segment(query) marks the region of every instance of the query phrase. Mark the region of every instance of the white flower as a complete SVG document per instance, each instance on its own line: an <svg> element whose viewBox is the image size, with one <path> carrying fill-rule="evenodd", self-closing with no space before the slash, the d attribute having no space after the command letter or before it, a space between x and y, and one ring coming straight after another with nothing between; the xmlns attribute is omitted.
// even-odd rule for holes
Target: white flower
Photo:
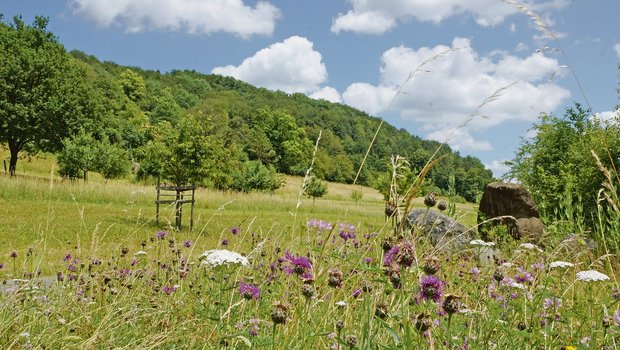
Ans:
<svg viewBox="0 0 620 350"><path fill-rule="evenodd" d="M139 251L138 250L135 254L134 252L134 256L139 257L137 256L142 256L147 255L147 252L146 252L142 250Z"/></svg>
<svg viewBox="0 0 620 350"><path fill-rule="evenodd" d="M347 305L346 301L342 300L337 302L336 301L335 305L342 308L345 308Z"/></svg>
<svg viewBox="0 0 620 350"><path fill-rule="evenodd" d="M500 267L502 268L506 268L506 269L510 268L514 266L514 264L510 262L506 262L502 263Z"/></svg>
<svg viewBox="0 0 620 350"><path fill-rule="evenodd" d="M25 338L30 337L30 333L28 332L22 332L20 335L20 336Z"/></svg>
<svg viewBox="0 0 620 350"><path fill-rule="evenodd" d="M495 246L495 243L493 242L486 242L482 240L478 239L476 239L469 242L470 245L486 246L487 247Z"/></svg>
<svg viewBox="0 0 620 350"><path fill-rule="evenodd" d="M543 251L540 248L535 245L531 243L523 243L519 245L520 248L529 249L527 250L532 250Z"/></svg>
<svg viewBox="0 0 620 350"><path fill-rule="evenodd" d="M549 264L549 268L551 269L556 268L566 268L573 267L574 265L573 263L562 261L554 261Z"/></svg>
<svg viewBox="0 0 620 350"><path fill-rule="evenodd" d="M214 266L218 266L224 264L240 264L245 266L250 264L247 258L238 253L226 250L208 250L198 259L202 260L202 265Z"/></svg>
<svg viewBox="0 0 620 350"><path fill-rule="evenodd" d="M594 270L588 270L586 271L581 271L576 274L576 276L577 280L582 281L588 282L595 281L600 281L609 280L608 276L604 274Z"/></svg>

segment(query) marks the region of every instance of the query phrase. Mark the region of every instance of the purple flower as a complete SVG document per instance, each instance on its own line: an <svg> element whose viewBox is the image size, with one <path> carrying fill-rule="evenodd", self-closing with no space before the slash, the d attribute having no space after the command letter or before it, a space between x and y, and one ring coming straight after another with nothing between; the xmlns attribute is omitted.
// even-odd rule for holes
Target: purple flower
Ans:
<svg viewBox="0 0 620 350"><path fill-rule="evenodd" d="M432 300L436 302L440 300L444 285L442 281L437 277L433 275L428 275L423 277L420 281L420 293L422 298L426 300Z"/></svg>
<svg viewBox="0 0 620 350"><path fill-rule="evenodd" d="M176 285L174 286L164 286L161 291L166 294L169 295L175 292L178 287Z"/></svg>
<svg viewBox="0 0 620 350"><path fill-rule="evenodd" d="M363 259L366 264L371 264L373 260L373 259L369 257L366 257Z"/></svg>
<svg viewBox="0 0 620 350"><path fill-rule="evenodd" d="M556 309L556 310L560 308L562 304L562 300L558 298L545 298L543 301L543 305L544 309L549 309L551 308Z"/></svg>
<svg viewBox="0 0 620 350"><path fill-rule="evenodd" d="M16 251L12 251L10 255L11 258L15 258L17 257L17 253Z"/></svg>
<svg viewBox="0 0 620 350"><path fill-rule="evenodd" d="M477 281L480 273L480 271L478 267L474 266L469 271L471 274L474 281Z"/></svg>
<svg viewBox="0 0 620 350"><path fill-rule="evenodd" d="M354 289L354 290L352 294L353 298L357 298L356 299L361 296L362 292L362 290L358 288Z"/></svg>
<svg viewBox="0 0 620 350"><path fill-rule="evenodd" d="M4 266L4 264L2 263L0 263L0 268L1 270Z"/></svg>
<svg viewBox="0 0 620 350"><path fill-rule="evenodd" d="M532 274L523 269L519 267L517 267L517 273L514 277L514 280L519 283L529 283L533 281L533 277Z"/></svg>
<svg viewBox="0 0 620 350"><path fill-rule="evenodd" d="M191 247L192 245L192 241L190 240L186 240L185 242L184 240L183 246L187 248Z"/></svg>
<svg viewBox="0 0 620 350"><path fill-rule="evenodd" d="M311 272L312 266L311 262L306 258L302 256L296 256L292 255L289 251L285 251L285 260L289 264L282 267L283 271L289 275L294 273L298 275L303 275L307 273Z"/></svg>
<svg viewBox="0 0 620 350"><path fill-rule="evenodd" d="M168 234L168 232L166 231L160 231L156 233L156 237L161 240L162 239L164 239Z"/></svg>
<svg viewBox="0 0 620 350"><path fill-rule="evenodd" d="M239 227L235 226L231 228L228 231L234 235L238 235L236 234L240 233L241 229Z"/></svg>
<svg viewBox="0 0 620 350"><path fill-rule="evenodd" d="M63 259L63 261L66 261L64 262L71 260L72 258L71 254L67 254Z"/></svg>
<svg viewBox="0 0 620 350"><path fill-rule="evenodd" d="M414 260L414 251L413 246L410 242L406 241L392 247L386 254L384 257L384 266L391 266L396 263L402 267L410 267Z"/></svg>
<svg viewBox="0 0 620 350"><path fill-rule="evenodd" d="M531 268L533 270L544 271L545 266L542 262L538 262L533 264L532 263Z"/></svg>
<svg viewBox="0 0 620 350"><path fill-rule="evenodd" d="M221 241L221 245L223 246L227 246L229 243L228 239L224 239Z"/></svg>
<svg viewBox="0 0 620 350"><path fill-rule="evenodd" d="M355 239L355 226L354 226L350 224L345 224L341 223L340 226L340 231L339 236L346 242L350 239Z"/></svg>
<svg viewBox="0 0 620 350"><path fill-rule="evenodd" d="M240 281L239 286L239 293L244 299L249 300L258 300L260 296L260 289L256 286L250 284L246 284Z"/></svg>
<svg viewBox="0 0 620 350"><path fill-rule="evenodd" d="M259 329L260 329L258 325L259 325L260 321L259 319L250 319L249 322L250 323L249 332L250 336L258 336Z"/></svg>

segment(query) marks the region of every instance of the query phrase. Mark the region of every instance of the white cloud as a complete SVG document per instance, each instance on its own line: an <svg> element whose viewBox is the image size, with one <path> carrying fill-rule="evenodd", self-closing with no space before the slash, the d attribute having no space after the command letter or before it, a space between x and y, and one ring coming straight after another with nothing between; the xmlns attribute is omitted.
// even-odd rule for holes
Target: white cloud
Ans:
<svg viewBox="0 0 620 350"><path fill-rule="evenodd" d="M212 74L217 74L231 76L255 85L275 90L281 90L290 93L294 92L311 93L319 90L319 85L327 80L327 71L322 59L321 54L313 49L313 43L302 37L292 36L282 42L278 42L258 51L251 57L247 58L238 66L229 65L222 67L217 67L212 70Z"/></svg>
<svg viewBox="0 0 620 350"><path fill-rule="evenodd" d="M618 58L620 61L620 43L618 43L613 46L615 47L613 47Z"/></svg>
<svg viewBox="0 0 620 350"><path fill-rule="evenodd" d="M428 134L426 138L444 143L445 142L449 144L451 148L457 151L491 151L493 148L489 142L485 140L476 140L466 129L460 128L454 129L444 129L435 131Z"/></svg>
<svg viewBox="0 0 620 350"><path fill-rule="evenodd" d="M595 117L599 120L604 122L609 121L616 120L616 118L620 118L620 110L616 110L618 111L608 111L597 113L596 112Z"/></svg>
<svg viewBox="0 0 620 350"><path fill-rule="evenodd" d="M322 99L330 102L341 103L342 100L340 94L335 88L327 86L309 95L309 97L316 99Z"/></svg>
<svg viewBox="0 0 620 350"><path fill-rule="evenodd" d="M381 0L347 0L353 7L345 14L341 14L333 20L331 31L338 33L342 31L351 31L364 33L381 34L393 28L397 21L402 21L412 17L420 21L438 23L450 17L458 15L472 15L480 26L493 26L503 22L506 17L519 12L518 8L496 0L471 0L467 1L457 0L393 0L389 1ZM568 0L552 0L550 1L528 1L524 4L533 11L561 8L567 5Z"/></svg>
<svg viewBox="0 0 620 350"><path fill-rule="evenodd" d="M571 95L568 90L547 81L550 76L564 74L557 60L535 53L523 58L503 53L481 56L469 46L470 40L456 37L450 47L442 45L414 49L402 46L392 48L384 52L380 69L380 83L376 86L361 82L351 84L342 95L344 102L372 114L376 114L387 111L393 100L391 110L400 114L401 118L413 121L422 130L439 135L464 123L469 115L477 111L486 118L478 116L467 122L468 127L483 129L511 120L531 122L536 121L540 112L553 111ZM476 141L468 134L463 134L459 139L461 149L484 150L490 147L486 141ZM497 98L478 108L481 103L497 93ZM415 70L414 77L403 83Z"/></svg>
<svg viewBox="0 0 620 350"><path fill-rule="evenodd" d="M499 178L505 174L510 168L506 163L507 160L493 160L490 164L485 164L485 168L486 168L492 171L494 175L494 177Z"/></svg>
<svg viewBox="0 0 620 350"><path fill-rule="evenodd" d="M206 34L217 32L229 32L245 38L255 34L264 35L271 35L275 27L275 22L280 16L280 10L269 2L260 1L253 7L245 5L242 0L204 0L200 1L192 0L111 0L107 1L95 0L70 0L70 4L76 14L92 19L102 26L118 25L123 27L130 32L139 32L147 30L185 30L191 33Z"/></svg>

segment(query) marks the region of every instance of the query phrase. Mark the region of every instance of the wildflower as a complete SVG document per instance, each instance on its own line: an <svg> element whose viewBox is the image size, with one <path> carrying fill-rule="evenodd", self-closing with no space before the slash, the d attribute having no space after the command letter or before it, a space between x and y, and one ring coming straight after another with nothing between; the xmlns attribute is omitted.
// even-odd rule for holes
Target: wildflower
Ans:
<svg viewBox="0 0 620 350"><path fill-rule="evenodd" d="M258 300L260 296L260 290L259 288L255 286L250 284L246 284L240 281L239 286L239 293L244 299L249 300Z"/></svg>
<svg viewBox="0 0 620 350"><path fill-rule="evenodd" d="M259 319L250 319L249 322L250 323L249 332L250 336L258 336L259 333L258 333L260 329L258 325L259 325L260 321Z"/></svg>
<svg viewBox="0 0 620 350"><path fill-rule="evenodd" d="M422 265L422 270L428 275L433 275L439 271L440 267L439 261L437 257L436 256L432 256L425 259Z"/></svg>
<svg viewBox="0 0 620 350"><path fill-rule="evenodd" d="M294 273L298 275L303 275L310 272L312 268L312 264L308 259L302 256L295 256L286 250L284 259L289 263L282 268L284 272L290 275Z"/></svg>
<svg viewBox="0 0 620 350"><path fill-rule="evenodd" d="M596 281L600 281L609 280L608 276L604 274L594 270L586 270L588 271L583 271L577 272L576 276L577 280L587 282Z"/></svg>
<svg viewBox="0 0 620 350"><path fill-rule="evenodd" d="M221 245L223 246L227 246L229 244L229 240L228 239L224 239L221 241Z"/></svg>
<svg viewBox="0 0 620 350"><path fill-rule="evenodd" d="M333 269L328 272L328 284L330 287L339 288L342 286L342 272L337 269Z"/></svg>
<svg viewBox="0 0 620 350"><path fill-rule="evenodd" d="M11 252L10 257L14 259L17 258L17 253L15 250Z"/></svg>
<svg viewBox="0 0 620 350"><path fill-rule="evenodd" d="M460 297L453 295L449 294L447 295L446 295L445 299L442 305L443 310L449 315L456 313L459 310L460 306L460 300L459 302Z"/></svg>
<svg viewBox="0 0 620 350"><path fill-rule="evenodd" d="M341 308L346 308L347 306L347 305L346 301L342 300L341 300L337 302L336 301L335 305Z"/></svg>
<svg viewBox="0 0 620 350"><path fill-rule="evenodd" d="M549 264L549 268L551 269L558 268L566 268L573 267L574 265L573 263L562 261L554 261Z"/></svg>
<svg viewBox="0 0 620 350"><path fill-rule="evenodd" d="M432 300L436 302L441 298L441 294L443 290L443 282L437 277L433 275L423 276L420 282L420 287L421 291L420 292L423 299L428 300Z"/></svg>
<svg viewBox="0 0 620 350"><path fill-rule="evenodd" d="M410 242L406 241L393 246L387 253L384 257L384 266L390 266L395 263L403 267L410 267L415 259L414 258L414 251L413 246Z"/></svg>
<svg viewBox="0 0 620 350"><path fill-rule="evenodd" d="M469 243L470 245L485 246L489 247L494 246L495 246L495 243L493 242L486 242L482 240L478 239L474 239L476 240L471 240Z"/></svg>
<svg viewBox="0 0 620 350"><path fill-rule="evenodd" d="M175 285L173 286L165 286L162 288L162 292L169 295L173 293L177 290L178 286L179 285Z"/></svg>
<svg viewBox="0 0 620 350"><path fill-rule="evenodd" d="M145 251L141 250L139 252L138 250L135 254L134 252L134 256L138 257L143 256L148 254Z"/></svg>
<svg viewBox="0 0 620 350"><path fill-rule="evenodd" d="M421 314L415 315L413 321L414 327L418 332L422 334L428 331L432 326L432 322L428 315L424 313L419 313Z"/></svg>
<svg viewBox="0 0 620 350"><path fill-rule="evenodd" d="M578 350L574 347L569 345L567 346L563 346L559 349L562 350Z"/></svg>
<svg viewBox="0 0 620 350"><path fill-rule="evenodd" d="M63 259L63 261L66 261L64 262L71 260L72 258L71 254L67 254Z"/></svg>
<svg viewBox="0 0 620 350"><path fill-rule="evenodd" d="M519 245L519 248L523 248L529 250L536 250L540 252L542 252L542 250L538 247L535 245L531 243L523 243Z"/></svg>
<svg viewBox="0 0 620 350"><path fill-rule="evenodd" d="M238 253L226 250L208 250L198 259L202 260L202 265L214 266L218 266L224 264L240 264L246 266L250 264L247 258Z"/></svg>
<svg viewBox="0 0 620 350"><path fill-rule="evenodd" d="M191 247L192 245L192 241L190 240L186 240L185 242L184 240L183 246L187 248Z"/></svg>
<svg viewBox="0 0 620 350"><path fill-rule="evenodd" d="M239 227L235 226L231 228L228 231L234 235L238 235L236 234L240 233L241 229Z"/></svg>
<svg viewBox="0 0 620 350"><path fill-rule="evenodd" d="M428 193L424 198L424 203L428 208L435 206L435 205L437 202L436 194L431 192L432 193Z"/></svg>
<svg viewBox="0 0 620 350"><path fill-rule="evenodd" d="M515 281L519 283L529 283L533 281L533 276L528 272L520 267L517 267L517 273L514 277Z"/></svg>
<svg viewBox="0 0 620 350"><path fill-rule="evenodd" d="M384 319L388 316L388 312L387 307L388 305L382 302L381 302L377 304L375 310L375 316L380 317L378 318Z"/></svg>
<svg viewBox="0 0 620 350"><path fill-rule="evenodd" d="M501 287L502 286L506 286L521 289L525 289L525 286L521 283L516 282L513 278L506 276L508 277L504 277L500 282Z"/></svg>
<svg viewBox="0 0 620 350"><path fill-rule="evenodd" d="M163 240L168 234L168 232L166 231L160 231L156 233L156 237L161 240Z"/></svg>
<svg viewBox="0 0 620 350"><path fill-rule="evenodd" d="M615 310L614 315L613 313L612 319L614 322L616 326L620 325L620 312L617 310Z"/></svg>
<svg viewBox="0 0 620 350"><path fill-rule="evenodd" d="M350 239L355 239L355 226L348 224L341 223L340 225L340 229L339 236L346 242Z"/></svg>
<svg viewBox="0 0 620 350"><path fill-rule="evenodd" d="M308 298L312 298L315 294L315 290L313 286L309 284L303 284L301 287L301 294Z"/></svg>
<svg viewBox="0 0 620 350"><path fill-rule="evenodd" d="M447 209L448 207L447 203L444 201L439 201L437 205L437 209L441 211L443 211Z"/></svg>
<svg viewBox="0 0 620 350"><path fill-rule="evenodd" d="M372 263L373 259L369 257L365 257L363 260L366 264L370 265Z"/></svg>
<svg viewBox="0 0 620 350"><path fill-rule="evenodd" d="M556 310L560 308L562 304L562 300L558 298L545 298L543 301L543 308L546 309L552 309L550 308L556 309Z"/></svg>
<svg viewBox="0 0 620 350"><path fill-rule="evenodd" d="M357 345L358 341L357 337L353 336L355 335L351 335L347 337L346 340L347 345L352 349L353 348Z"/></svg>
<svg viewBox="0 0 620 350"><path fill-rule="evenodd" d="M543 271L545 266L544 265L542 262L538 262L536 263L535 263L530 266L532 270L534 270Z"/></svg>
<svg viewBox="0 0 620 350"><path fill-rule="evenodd" d="M271 314L271 318L275 325L276 324L285 324L288 316L288 306L280 302L277 302L272 309Z"/></svg>
<svg viewBox="0 0 620 350"><path fill-rule="evenodd" d="M353 298L357 298L356 299L360 297L362 293L362 290L358 288L355 288L353 292L352 293Z"/></svg>
<svg viewBox="0 0 620 350"><path fill-rule="evenodd" d="M587 337L582 338L580 342L583 345L587 347L589 347L589 343L591 339L589 336L585 336Z"/></svg>

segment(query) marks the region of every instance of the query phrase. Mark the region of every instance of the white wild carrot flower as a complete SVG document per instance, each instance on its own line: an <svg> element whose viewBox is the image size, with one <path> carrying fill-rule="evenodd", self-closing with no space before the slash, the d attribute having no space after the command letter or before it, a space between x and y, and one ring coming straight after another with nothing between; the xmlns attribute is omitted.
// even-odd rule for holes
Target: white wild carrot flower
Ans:
<svg viewBox="0 0 620 350"><path fill-rule="evenodd" d="M577 280L586 282L601 281L609 280L608 276L604 274L594 270L586 270L588 271L583 271L577 272L576 276Z"/></svg>
<svg viewBox="0 0 620 350"><path fill-rule="evenodd" d="M199 258L202 262L203 265L212 266L218 266L224 264L240 264L245 266L250 264L247 258L238 253L226 250L209 250L204 253Z"/></svg>

